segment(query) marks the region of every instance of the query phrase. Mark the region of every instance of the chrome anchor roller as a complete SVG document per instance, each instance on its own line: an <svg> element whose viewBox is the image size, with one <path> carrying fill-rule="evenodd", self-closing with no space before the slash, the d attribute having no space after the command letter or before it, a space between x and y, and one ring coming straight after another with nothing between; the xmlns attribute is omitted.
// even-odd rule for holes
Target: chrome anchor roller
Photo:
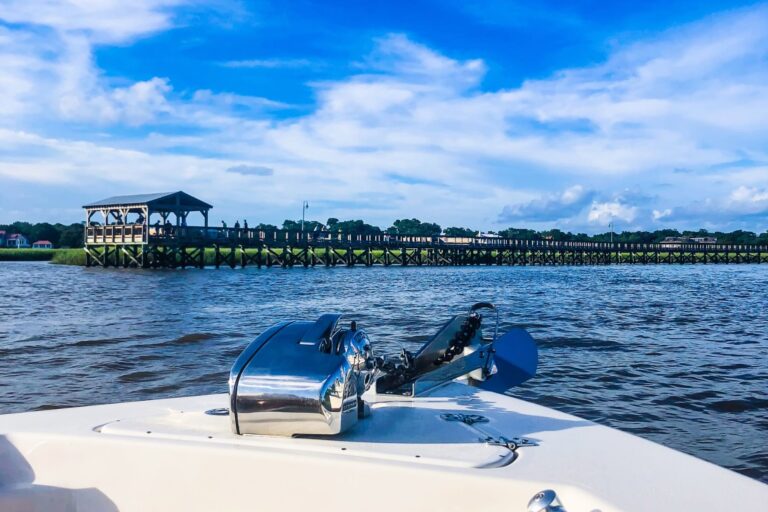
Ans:
<svg viewBox="0 0 768 512"><path fill-rule="evenodd" d="M413 398L426 395L434 389L455 379L464 379L469 385L496 392L502 392L532 377L536 371L538 352L533 340L525 330L513 329L502 336L498 335L498 312L493 304L481 302L471 306L466 312L454 315L415 353L403 349L399 356L381 357L374 356L373 343L355 321L340 323L341 313L324 314L314 321L291 321L275 324L260 335L243 350L230 370L229 387L230 395L229 416L233 433L241 435L341 435L371 413L362 396L370 390L372 395L396 395ZM481 441L499 443L511 449L532 443L513 438L507 439L477 427L489 421L485 417L452 411L442 415L446 421L459 421L474 427L482 436ZM484 334L484 318L492 321L489 337ZM223 410L208 412L213 415L226 415Z"/></svg>
<svg viewBox="0 0 768 512"><path fill-rule="evenodd" d="M539 492L529 501L527 511L530 512L566 512L555 491L550 489L547 489Z"/></svg>

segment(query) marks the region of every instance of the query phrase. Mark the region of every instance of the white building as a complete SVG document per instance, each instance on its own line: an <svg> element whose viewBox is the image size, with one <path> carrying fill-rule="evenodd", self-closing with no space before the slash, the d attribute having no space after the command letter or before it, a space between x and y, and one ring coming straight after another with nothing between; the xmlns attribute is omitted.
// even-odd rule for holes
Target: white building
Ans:
<svg viewBox="0 0 768 512"><path fill-rule="evenodd" d="M37 249L53 249L53 243L47 240L41 240L37 241L32 244L32 248Z"/></svg>
<svg viewBox="0 0 768 512"><path fill-rule="evenodd" d="M29 248L30 246L28 239L24 235L20 234L12 234L7 236L6 246L10 248Z"/></svg>
<svg viewBox="0 0 768 512"><path fill-rule="evenodd" d="M661 242L661 246L665 248L673 248L678 247L684 244L717 244L717 238L713 237L687 237L683 236L681 237L668 237L664 238Z"/></svg>

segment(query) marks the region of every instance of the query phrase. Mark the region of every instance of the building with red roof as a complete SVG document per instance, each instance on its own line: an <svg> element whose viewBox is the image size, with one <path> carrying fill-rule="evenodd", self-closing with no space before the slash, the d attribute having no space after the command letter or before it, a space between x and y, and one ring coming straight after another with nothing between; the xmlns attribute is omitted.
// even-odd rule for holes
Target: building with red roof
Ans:
<svg viewBox="0 0 768 512"><path fill-rule="evenodd" d="M32 244L32 248L37 249L52 249L53 247L53 243L47 240L38 240Z"/></svg>

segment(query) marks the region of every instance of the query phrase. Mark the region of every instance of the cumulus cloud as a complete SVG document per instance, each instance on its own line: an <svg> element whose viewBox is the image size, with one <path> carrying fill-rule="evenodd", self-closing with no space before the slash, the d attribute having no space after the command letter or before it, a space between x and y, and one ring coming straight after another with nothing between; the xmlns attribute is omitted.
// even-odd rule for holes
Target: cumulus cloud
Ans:
<svg viewBox="0 0 768 512"><path fill-rule="evenodd" d="M0 154L6 154L9 149L17 149L13 157L5 157L0 168L0 177L36 184L73 185L85 183L100 185L105 169L109 169L109 183L121 187L138 183L148 183L157 189L168 190L179 188L179 183L195 184L204 187L216 182L217 176L211 174L210 168L223 170L235 164L231 161L212 159L202 160L198 157L172 154L153 154L139 150L119 148L93 142L71 140L64 138L43 137L36 134L0 128Z"/></svg>
<svg viewBox="0 0 768 512"><path fill-rule="evenodd" d="M566 221L570 224L579 224L578 218L583 218L586 224L597 225L605 225L613 221L620 220L627 224L635 222L646 210L637 204L647 203L651 198L645 194L629 191L614 194L612 198L606 200L605 195L593 190L589 190L580 185L576 185L554 194L546 194L528 202L505 206L498 218L500 223L506 223L520 221L539 222L554 221Z"/></svg>
<svg viewBox="0 0 768 512"><path fill-rule="evenodd" d="M444 81L449 81L451 88L458 86L475 86L484 75L486 71L486 66L482 59L473 59L465 61L458 61L445 56L411 40L403 34L391 34L386 37L379 39L374 51L365 61L361 67L374 72L381 72L397 76L402 80L421 82L425 82L433 86Z"/></svg>
<svg viewBox="0 0 768 512"><path fill-rule="evenodd" d="M63 119L77 121L92 121L100 124L115 123L122 123L132 126L141 125L154 120L163 114L170 113L171 109L167 96L171 89L167 79L155 77L149 80L137 82L129 86L110 89L103 89L97 86L90 90L78 89L77 86L64 90L58 100L57 106Z"/></svg>
<svg viewBox="0 0 768 512"><path fill-rule="evenodd" d="M645 225L691 218L698 209L724 222L765 212L763 195L768 187L767 161L768 101L768 7L757 7L713 17L617 50L599 65L562 71L544 79L527 81L519 86L495 90L482 89L487 65L481 58L455 59L399 33L380 37L371 55L361 56L352 75L312 85L318 102L314 110L287 119L272 117L271 110L290 107L265 98L209 90L176 91L172 77L155 77L133 82L108 78L93 60L93 45L124 43L172 26L177 12L174 1L71 3L44 0L37 16L30 2L5 2L0 19L20 25L0 28L0 147L22 139L36 148L13 158L0 155L0 175L43 183L72 180L95 167L94 179L119 183L120 172L105 174L102 169L122 169L126 150L133 165L146 166L146 186L163 190L158 165L184 169L184 183L205 189L213 202L243 184L249 174L230 170L255 161L285 179L265 181L263 195L269 204L295 204L298 199L317 197L340 204L352 197L375 197L383 190L393 195L391 208L447 223L487 225L496 221L569 222L573 225L604 225L609 218ZM122 139L119 133L121 125L146 126L146 138ZM80 139L50 135L48 127L77 125ZM659 192L649 197L630 197L619 192L629 185ZM240 66L278 67L284 63L267 59ZM370 220L385 223L380 211L371 211ZM722 167L725 162L756 162L733 167ZM358 207L348 214L363 217L367 212ZM581 184L563 190L565 183ZM424 186L437 181L445 186Z"/></svg>
<svg viewBox="0 0 768 512"><path fill-rule="evenodd" d="M577 215L588 206L595 194L594 191L586 190L580 185L575 185L559 193L545 195L526 203L505 206L499 216L499 222L503 223L522 220L529 221L552 221L569 218Z"/></svg>
<svg viewBox="0 0 768 512"><path fill-rule="evenodd" d="M755 187L742 185L730 190L723 190L722 194L713 198L705 198L692 201L687 204L666 209L662 211L654 211L654 220L681 221L691 221L712 226L745 227L746 222L750 222L753 226L757 220L757 229L768 228L768 187ZM716 216L712 217L714 211Z"/></svg>
<svg viewBox="0 0 768 512"><path fill-rule="evenodd" d="M11 23L30 24L50 28L63 33L80 33L99 43L121 43L137 37L169 28L172 24L173 12L172 8L181 5L184 0L132 0L128 2L120 0L37 0L33 2L22 0L4 0L0 6L0 18Z"/></svg>
<svg viewBox="0 0 768 512"><path fill-rule="evenodd" d="M48 0L41 2L5 2L0 9L0 20L21 24L15 28L0 27L0 66L4 71L0 80L0 93L6 100L0 103L0 112L12 116L0 121L7 126L31 126L35 120L44 126L52 121L75 122L142 124L155 120L158 115L170 112L171 107L167 97L172 88L167 78L157 77L128 84L113 85L106 80L94 62L93 49L95 44L123 42L168 27L170 17L163 10L170 2L139 2L135 5L123 2L73 2Z"/></svg>
<svg viewBox="0 0 768 512"><path fill-rule="evenodd" d="M595 202L590 207L587 218L590 223L601 225L605 225L618 219L627 223L631 223L636 220L638 212L638 208L618 201L612 201L608 202Z"/></svg>
<svg viewBox="0 0 768 512"><path fill-rule="evenodd" d="M731 192L728 198L728 203L731 208L737 208L748 214L768 214L768 188L759 189L755 187L748 187L742 185Z"/></svg>

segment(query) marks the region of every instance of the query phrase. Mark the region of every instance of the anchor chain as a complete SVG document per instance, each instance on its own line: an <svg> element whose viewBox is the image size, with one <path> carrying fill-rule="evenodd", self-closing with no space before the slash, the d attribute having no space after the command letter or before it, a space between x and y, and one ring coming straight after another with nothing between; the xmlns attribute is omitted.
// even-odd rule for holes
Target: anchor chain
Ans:
<svg viewBox="0 0 768 512"><path fill-rule="evenodd" d="M438 356L434 362L435 366L446 362L450 362L455 356L461 353L474 337L482 322L482 316L476 312L472 312L462 324L461 328L454 336L451 340L448 347L442 355Z"/></svg>

